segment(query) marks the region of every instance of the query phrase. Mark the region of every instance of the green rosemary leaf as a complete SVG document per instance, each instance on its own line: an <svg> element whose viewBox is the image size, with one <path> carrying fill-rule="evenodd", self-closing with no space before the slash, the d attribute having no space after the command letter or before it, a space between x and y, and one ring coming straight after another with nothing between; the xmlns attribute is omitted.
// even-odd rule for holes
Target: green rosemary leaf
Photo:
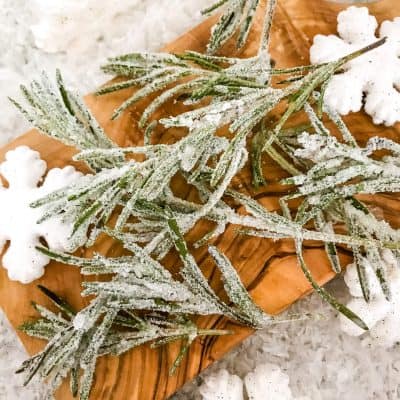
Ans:
<svg viewBox="0 0 400 400"><path fill-rule="evenodd" d="M18 329L30 336L35 337L41 339L50 340L59 330L62 326L55 326L54 322L51 322L43 318L32 322L32 321L25 322L18 327Z"/></svg>
<svg viewBox="0 0 400 400"><path fill-rule="evenodd" d="M251 144L251 150L250 157L251 155L252 177L253 181L252 182L255 188L259 188L260 186L264 186L266 183L262 170L262 159L261 161L262 153L262 144L265 140L266 135L267 137L265 124L262 124L262 130L256 133L253 138Z"/></svg>
<svg viewBox="0 0 400 400"><path fill-rule="evenodd" d="M300 240L296 240L296 252L300 267L313 288L321 297L325 301L329 303L333 308L341 313L353 322L363 330L367 330L369 329L365 322L352 311L338 301L315 281L310 272L304 260L302 250L302 244Z"/></svg>
<svg viewBox="0 0 400 400"><path fill-rule="evenodd" d="M337 273L341 273L341 266L338 254L337 249L334 243L330 242L327 242L324 244L326 253L334 271ZM316 227L319 231L323 231L331 233L335 233L332 226L333 225L326 222L323 212L319 212L314 219Z"/></svg>
<svg viewBox="0 0 400 400"><path fill-rule="evenodd" d="M226 256L219 251L215 246L209 246L209 252L214 259L223 277L224 286L229 298L242 313L244 318L248 319L248 324L252 326L259 327L265 325L269 322L270 318L254 303L235 270Z"/></svg>
<svg viewBox="0 0 400 400"><path fill-rule="evenodd" d="M43 293L62 311L68 316L71 317L75 315L76 311L63 299L59 297L53 292L47 288L41 285L38 285L39 290ZM46 249L44 248L39 248L44 250ZM45 254L47 253L43 251L41 251ZM51 252L46 252L49 253Z"/></svg>
<svg viewBox="0 0 400 400"><path fill-rule="evenodd" d="M358 277L360 285L364 300L368 303L370 300L370 290L368 277L366 269L367 268L364 257L361 255L359 250L357 249L353 249L354 261L356 266L357 272Z"/></svg>
<svg viewBox="0 0 400 400"><path fill-rule="evenodd" d="M241 23L246 4L246 0L229 0L227 6L226 10L221 16L219 20L216 25L212 28L211 37L208 44L207 48L207 52L211 54L215 53L235 32ZM223 3L218 5L220 6L225 3Z"/></svg>
<svg viewBox="0 0 400 400"><path fill-rule="evenodd" d="M220 0L211 6L201 11L202 14L204 15L208 15L213 12L217 9L219 8L229 1L230 0Z"/></svg>
<svg viewBox="0 0 400 400"><path fill-rule="evenodd" d="M243 47L247 40L253 21L256 11L257 8L259 4L259 0L249 0L248 2L247 9L244 14L242 18L243 18L243 21L240 28L237 43L237 47L239 48Z"/></svg>
<svg viewBox="0 0 400 400"><path fill-rule="evenodd" d="M166 76L154 79L149 83L141 89L136 92L117 109L112 116L112 119L116 119L128 108L133 104L147 97L153 93L165 88L169 85L191 74L191 71L184 70L176 73L172 73Z"/></svg>
<svg viewBox="0 0 400 400"><path fill-rule="evenodd" d="M80 392L79 394L80 400L88 400L93 381L95 368L98 352L104 341L108 332L111 328L111 326L117 314L117 310L114 309L106 313L103 320L100 325L96 330L89 345L83 355L81 359L80 366L84 371L80 381Z"/></svg>

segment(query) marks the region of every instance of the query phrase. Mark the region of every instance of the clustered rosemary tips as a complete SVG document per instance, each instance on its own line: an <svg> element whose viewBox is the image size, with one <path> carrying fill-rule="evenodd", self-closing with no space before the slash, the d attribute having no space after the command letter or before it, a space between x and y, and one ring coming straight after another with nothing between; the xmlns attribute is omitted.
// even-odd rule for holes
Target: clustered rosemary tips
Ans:
<svg viewBox="0 0 400 400"><path fill-rule="evenodd" d="M216 336L229 334L229 331L214 329L208 330L199 328L183 314L168 317L156 312L144 316L130 311L122 311L109 302L114 297L105 295L96 297L85 309L77 312L62 299L48 289L40 286L38 287L51 299L58 309L60 313L55 313L37 304L32 304L42 318L32 322L26 322L21 326L21 330L34 337L47 340L48 344L39 354L24 362L17 372L26 374L25 385L37 374L43 378L49 378L48 397L52 399L52 394L57 388L65 377L69 374L71 392L74 397L79 394L79 398L88 399L92 382L97 358L106 354L119 355L135 347L148 343L153 347L176 341L181 341L181 349L171 369L171 373L175 370L190 345L197 337L212 335ZM79 372L80 368L84 371L81 377Z"/></svg>
<svg viewBox="0 0 400 400"><path fill-rule="evenodd" d="M98 89L98 95L133 87L138 88L115 112L112 118L117 118L134 103L152 96L138 123L144 132L144 146L121 148L110 140L81 101L65 88L59 72L54 86L46 76L21 89L28 106L15 103L32 124L46 134L76 147L79 151L75 158L85 162L94 173L33 203L32 207L47 206L42 221L56 214L75 220L71 241L93 245L101 232L120 242L131 255L111 258L96 254L89 260L40 248L49 258L78 267L83 275L112 275L111 279L85 282L83 295L95 296L89 306L77 312L48 289L41 288L60 310L58 314L34 304L42 318L22 325L22 329L30 335L49 340L44 350L24 363L20 369L27 373L27 382L35 375L50 379L52 392L69 373L72 394L88 400L97 358L106 354L120 354L145 343L155 346L178 340L183 344L172 369L178 366L191 343L199 336L229 334L222 330L204 330L197 327L193 315L220 314L255 328L263 327L273 322L252 300L227 257L210 244L208 250L221 274L229 304L222 301L210 286L190 252L184 237L200 220L209 221L215 227L193 244L196 248L223 234L228 224L239 225L241 234L277 239L293 238L299 264L310 284L323 299L364 329L369 329L362 320L338 301L315 281L303 257L303 241L322 240L333 270L339 274L341 267L337 246L345 246L353 252L365 299L369 301L369 286L364 269L372 265L387 298L391 296L385 273L385 257L388 252L399 259L399 232L384 221L378 220L357 195L400 191L400 145L388 139L373 137L361 148L341 118L324 105L324 89L328 81L349 61L382 44L384 39L331 63L282 69L273 67L268 52L269 34L275 1L268 2L259 52L255 57L243 59L212 55L239 29L238 47L245 43L260 0L221 0L205 11L207 15L225 5L225 10L212 32L207 55L187 50L184 54L134 53L111 58L102 70L125 79ZM248 162L249 154L255 186L265 185L269 177L262 171L261 157L268 155L290 175L281 182L285 190L280 200L282 214L271 212L249 196L231 188L231 181ZM182 128L188 133L171 145L153 143L152 133L157 125ZM178 174L196 190L200 201L195 202L179 197L171 188L171 179ZM176 116L154 117L156 111L169 100L195 105L195 109ZM173 248L179 256L179 277L173 275L159 262ZM307 123L293 127L287 123L301 113L307 117ZM282 114L272 123L278 105L283 106ZM301 200L297 208L288 208L293 199ZM384 149L387 153L384 157L376 158L376 151ZM239 213L233 204L242 206L247 214ZM221 136L218 132L227 127L230 135ZM117 221L110 226L110 218L115 215Z"/></svg>
<svg viewBox="0 0 400 400"><path fill-rule="evenodd" d="M212 29L211 35L207 49L208 53L212 54L216 52L238 31L237 45L238 49L244 46L246 42L257 13L258 6L261 6L262 1L258 0L220 0L202 11L203 15L209 15L222 8L224 8L219 20ZM269 34L276 4L276 0L268 0L266 8L263 31L261 38L260 51L268 50Z"/></svg>

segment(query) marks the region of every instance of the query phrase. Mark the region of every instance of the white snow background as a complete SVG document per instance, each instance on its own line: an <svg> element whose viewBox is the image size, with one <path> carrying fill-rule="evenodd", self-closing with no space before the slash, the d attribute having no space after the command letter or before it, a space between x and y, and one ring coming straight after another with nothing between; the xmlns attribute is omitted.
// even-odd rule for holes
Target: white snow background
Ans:
<svg viewBox="0 0 400 400"><path fill-rule="evenodd" d="M56 68L60 66L68 83L79 88L82 94L89 92L107 79L98 68L107 56L139 50L156 50L202 20L198 10L214 1L208 0L0 0L0 144L4 144L28 128L27 124L8 101L7 96L18 97L18 85L36 78L43 69L53 76ZM311 319L272 326L268 329L258 332L222 361L213 366L211 370L225 368L242 378L258 364L269 362L277 364L289 375L291 388L295 396L307 395L313 400L385 400L400 399L400 348L386 349L378 347L363 347L359 338L350 337L341 332L338 317L315 294L293 306L289 312L311 312L315 315ZM21 387L22 379L13 373L26 354L4 316L0 312L0 400L30 399L41 399L41 387L39 383L25 389ZM208 371L191 383L175 398L190 400L200 398L197 388ZM343 283L339 281L329 285L329 289L346 301L346 294Z"/></svg>

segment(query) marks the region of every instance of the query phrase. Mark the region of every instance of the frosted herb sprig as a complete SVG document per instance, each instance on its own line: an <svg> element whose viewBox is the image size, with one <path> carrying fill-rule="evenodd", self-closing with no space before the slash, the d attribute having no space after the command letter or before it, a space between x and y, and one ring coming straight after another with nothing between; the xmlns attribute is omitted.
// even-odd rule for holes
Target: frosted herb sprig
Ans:
<svg viewBox="0 0 400 400"><path fill-rule="evenodd" d="M223 315L254 328L259 328L267 325L271 319L259 307L254 304L237 273L227 258L214 247L210 247L209 251L221 272L225 290L232 305L228 305L219 299L206 280L195 260L188 250L175 221L169 220L168 225L183 266L179 269L182 282L178 280L159 263L150 257L146 251L131 241L123 234L112 232L107 232L122 243L133 255L114 258L110 258L97 255L92 259L81 258L66 254L55 253L45 248L39 248L42 252L54 260L80 267L83 275L114 275L110 281L92 281L83 283L84 288L83 295L92 295L96 296L89 306L76 313L63 301L47 290L45 292L53 301L70 319L68 320L38 305L34 305L42 318L34 322L24 324L21 329L29 335L50 340L43 351L25 362L20 370L27 373L26 384L34 375L38 374L43 378L50 378L51 393L58 387L64 377L70 374L72 395L77 395L79 370L83 370L79 386L79 399L84 400L88 399L93 380L97 357L107 354L119 355L137 346L150 342L155 346L179 340L183 341L182 347L172 367L172 372L176 369L192 342L199 336L229 334L228 330L200 329L189 319L187 315Z"/></svg>
<svg viewBox="0 0 400 400"><path fill-rule="evenodd" d="M392 228L387 222L377 219L363 203L354 196L358 194L373 194L377 192L390 193L397 192L400 174L399 163L399 145L388 138L372 137L362 149L356 143L350 140L339 142L337 138L328 134L329 132L317 118L310 107L308 111L314 120L315 134L304 133L298 137L299 147L293 152L297 157L314 163L305 174L300 174L282 181L287 184L295 184L298 189L295 193L288 195L285 199L301 198L302 202L296 215L296 220L302 225L313 219L326 227L332 226L330 222L321 221L323 214L332 221L344 224L349 234L370 239L375 239L381 243L386 242L391 243L395 246L384 251L390 251L395 258L399 259L399 250L396 244L400 243L400 231ZM365 269L372 266L384 293L388 300L391 296L386 275L383 249L372 244L359 248L352 247L364 297L368 302L370 292ZM380 150L385 150L389 153L380 158L375 158L375 153Z"/></svg>
<svg viewBox="0 0 400 400"><path fill-rule="evenodd" d="M48 399L52 398L53 393L65 378L69 375L71 394L75 397L79 395L79 399L88 400L93 382L96 363L98 358L107 355L120 355L134 348L147 343L154 347L177 341L181 342L181 348L171 368L171 374L178 366L190 345L196 338L204 336L217 336L230 334L230 331L214 329L200 329L190 319L183 315L172 317L154 313L147 315L138 315L130 311L124 311L108 304L108 298L98 297L82 310L77 312L62 299L48 289L40 287L43 292L51 299L58 309L58 314L37 304L32 304L41 317L34 321L25 323L19 328L30 336L47 340L48 344L40 353L25 361L17 372L25 374L25 385L36 375L48 380Z"/></svg>
<svg viewBox="0 0 400 400"><path fill-rule="evenodd" d="M291 197L316 195L323 196L330 195L333 200L338 197L347 197L363 193L386 192L397 192L400 188L400 168L399 163L400 145L389 139L377 137L370 138L364 148L340 142L333 136L304 133L298 137L300 147L295 152L296 156L305 160L311 160L315 165L305 174L295 176L284 181L288 184L295 184L298 188L298 193ZM386 150L392 153L379 159L372 158L377 150Z"/></svg>
<svg viewBox="0 0 400 400"><path fill-rule="evenodd" d="M174 127L186 128L190 131L208 129L218 130L227 125L232 135L229 145L221 156L214 170L211 185L215 186L226 172L231 162L246 150L246 140L260 122L274 111L277 105L286 102L284 111L275 126L264 135L257 136L255 157L252 158L255 175L255 182L259 184L264 183L259 166L259 159L263 152L271 153L271 146L274 142L279 144L279 137L284 126L291 116L300 111L312 97L315 90L324 86L336 72L353 59L384 44L385 38L332 62L310 67L299 67L287 69L276 69L271 67L269 56L264 52L250 59L232 59L228 62L226 58L206 56L191 52L189 59L185 61L187 54L179 55L134 53L112 59L103 67L106 71L132 78L124 82L105 87L99 90L98 94L103 94L131 86L143 86L124 102L115 112L113 116L117 116L129 106L142 99L144 95L159 94L145 109L139 126L145 128L149 118L165 101L173 99L178 100L183 98L184 103L195 103L203 99L208 99L210 103L174 117L162 118L158 121L167 128ZM278 87L271 84L271 77L277 75L294 75L296 79ZM198 67L190 67L194 61ZM187 78L181 82L182 74ZM158 79L153 81L155 73ZM183 67L179 60L185 63ZM174 67L171 71L171 62Z"/></svg>
<svg viewBox="0 0 400 400"><path fill-rule="evenodd" d="M113 279L107 282L101 281L83 282L83 296L94 295L98 297L110 297L109 304L119 309L130 310L145 310L155 312L164 312L172 314L210 315L212 314L223 315L255 328L260 328L268 323L269 317L253 303L235 270L226 257L221 254L215 247L210 246L209 251L222 275L226 292L233 306L228 306L218 298L207 282L195 260L189 252L177 225L175 220L171 219L168 222L170 233L183 265L179 273L182 280L178 280L158 262L149 256L145 250L129 239L129 235L108 230L110 236L120 241L126 249L131 252L132 256L110 258L97 255L92 259L81 258L53 252L44 248L39 249L45 254L53 259L67 264L79 266L83 275L99 275L114 274Z"/></svg>
<svg viewBox="0 0 400 400"><path fill-rule="evenodd" d="M75 220L75 234L80 231L83 236L90 232L89 243L103 230L123 243L134 255L115 259L96 256L93 260L81 259L44 250L49 257L74 265L80 265L82 274L114 274L113 279L107 282L96 281L85 283L84 295L95 295L95 300L75 316L72 323L39 320L36 324L24 326L27 333L38 336L45 328L54 333L44 351L27 362L23 368L30 376L37 373L44 377L50 377L52 390L58 386L67 373L71 372L74 393L78 390L76 380L78 368L85 369L79 389L81 398L85 399L89 394L97 357L105 352L103 344L114 339L113 349L127 350L140 344L159 340L159 344L172 340L180 331L179 338L185 338L187 346L197 336L206 334L187 322L187 315L221 314L253 327L265 326L269 319L252 301L226 257L210 246L210 252L222 273L225 289L233 305L222 303L209 286L188 250L181 233L189 231L200 218L217 222L218 228L204 241L222 233L227 223L234 223L276 239L285 237L340 242L357 248L367 243L363 237L338 235L331 232L315 232L305 229L299 224L277 214L268 212L251 199L228 189L230 183L245 161L245 151L232 161L218 186L214 189L210 183L213 169L208 160L223 151L228 144L226 140L215 136L213 127L206 130L199 127L173 145L148 145L136 148L84 149L75 157L90 163L98 158L102 160L118 160L112 168L104 167L93 175L85 177L78 184L54 193L34 204L49 207L45 217L56 213L72 215ZM146 324L127 334L132 340L125 341L126 337L113 333L122 312L138 312L165 312L169 321L182 315L186 322L167 331ZM202 203L193 203L175 196L170 189L171 167L174 174L179 171L186 180L198 189ZM183 281L177 281L150 254L162 257L174 245L180 255L183 266L181 273ZM351 312L323 291L319 290L334 307L365 329L365 324ZM240 215L223 200L224 195L232 196L247 208L250 215ZM113 232L104 227L117 206L123 206ZM146 160L138 161L124 158L129 154L145 154ZM81 328L80 321L86 321L86 315L90 317L85 329ZM153 179L152 190L140 192L150 185ZM38 306L42 313L52 316ZM221 334L211 331L207 334ZM183 158L176 155L185 154Z"/></svg>
<svg viewBox="0 0 400 400"><path fill-rule="evenodd" d="M82 160L111 159L124 159L125 154L134 153L144 154L147 158L143 161L126 160L112 168L104 168L93 176L87 176L75 185L49 195L33 204L35 206L45 206L49 209L43 218L56 214L68 215L75 221L74 238L82 242L90 231L88 244L92 243L105 226L117 206L121 206L115 227L119 231L131 231L124 239L140 245L145 244L144 250L161 258L172 248L173 242L168 225L167 210L171 208L179 230L185 234L202 218L218 222L218 229L199 241L209 239L223 232L227 223L239 223L249 232L274 238L289 237L303 239L313 239L345 244L357 248L366 244L366 240L362 237L337 235L332 231L319 233L306 230L299 224L294 225L284 218L268 212L264 212L265 221L258 214L255 219L241 218L222 201L232 179L245 163L247 150L243 143L233 154L221 176L221 181L217 187L213 189L213 177L220 161L214 169L209 166L208 160L226 149L227 140L214 135L215 128L200 126L192 129L188 135L173 145L150 145L133 148L97 149L81 151L75 158ZM186 202L173 195L169 188L171 177L178 172L182 173L186 180L197 187L204 204ZM203 180L205 176L209 176L207 187L200 183L199 179ZM136 218L137 222L129 222L129 218ZM376 246L381 247L386 245L378 242Z"/></svg>
<svg viewBox="0 0 400 400"><path fill-rule="evenodd" d="M204 127L194 131L173 145L151 145L123 149L115 146L105 148L99 143L85 143L84 148L74 157L93 167L103 167L94 175L87 175L73 185L55 192L34 203L34 207L46 206L47 212L42 216L42 221L55 214L70 216L75 223L72 238L80 243L84 242L89 230L91 230L89 244L94 241L99 231L107 222L117 206L123 206L115 226L121 230L130 217L145 215L149 213L157 214L157 208L146 207L144 203L148 204L152 201L164 196L173 176L180 171L188 173L188 180L195 180L211 157L217 156L227 145L226 139L215 136L212 127ZM38 97L33 104L27 97L30 106L29 115L39 115L29 120L41 131L54 137L52 129L57 129L57 137L68 144L78 141L83 129L81 124L60 124L53 116L55 106L59 114L68 113L69 103L61 100L72 96L64 87L62 92L58 86L52 86L46 77L41 83L34 82L33 87L39 92L47 91L48 96L42 99ZM243 165L245 154L243 153L231 164L228 174L212 196L197 213L198 219L207 215L215 203L219 201L231 179ZM185 232L192 227L196 220L191 225L190 220L180 228ZM159 236L151 247L155 248L165 237ZM140 161L127 158L128 155L146 157ZM84 107L82 114L89 115L89 111ZM24 90L24 95L29 96L28 92ZM75 116L71 122L77 122Z"/></svg>
<svg viewBox="0 0 400 400"><path fill-rule="evenodd" d="M221 273L229 303L223 302L210 286L190 252L183 236L201 220L211 221L216 227L197 240L194 246L202 246L224 232L227 224L235 224L242 233L275 239L294 238L299 264L310 284L322 298L362 328L367 329L365 323L317 284L305 262L302 252L304 240L322 240L333 269L338 273L341 267L336 246L343 245L354 252L364 295L368 300L368 283L365 279L365 266L372 262L386 295L390 297L380 261L384 251L391 251L398 257L398 233L373 215L354 195L384 188L390 191L395 186L384 186L379 170L381 163L363 152L364 158L348 149L358 149L357 143L339 117L324 107L323 91L329 79L349 61L384 43L385 38L331 63L282 69L272 67L267 50L275 1L269 1L258 55L248 59L231 58L188 52L181 54L134 53L110 59L103 69L121 79L100 89L98 94L106 94L120 89L138 88L113 114L114 119L136 102L152 97L140 120L144 138L144 146L121 148L109 140L80 100L66 89L59 74L54 87L46 77L22 90L28 106L17 105L31 123L46 134L79 149L75 159L86 162L93 172L76 184L51 194L33 204L47 209L42 220L54 215L69 216L75 223L72 240L86 241L87 246L94 243L99 233L104 232L128 249L131 255L113 258L96 255L89 260L40 248L46 255L56 260L79 267L83 275L107 275L108 280L94 280L84 284L84 295L95 296L90 305L77 312L49 291L45 291L63 313L57 314L35 304L41 318L22 327L30 335L50 341L43 351L24 363L21 370L27 372L27 381L35 374L50 378L52 391L70 373L71 391L82 399L89 398L97 357L106 354L119 354L144 343L158 345L183 339L181 350L172 368L176 368L193 340L199 336L228 334L224 331L199 329L194 322L195 315L223 315L244 324L257 328L270 323L272 319L255 305L226 256L210 245L209 252ZM282 215L268 211L253 199L230 188L232 180L246 163L248 155L247 140L252 138L252 160L256 184L265 184L260 165L260 157L265 152L293 177L287 192L281 199ZM214 52L239 29L239 47L245 42L260 1L224 0L215 4L208 12L227 6L212 35L208 52ZM333 160L314 160L302 153L302 129L287 129L286 124L293 115L305 111L309 118L308 134L316 135L328 149L330 133L319 117L325 111L341 133L344 143L338 142L332 147L349 150L336 165ZM158 122L168 127L186 127L186 135L171 145L153 144L151 133ZM193 202L180 198L171 189L171 178L177 174L197 191L199 201ZM171 99L196 108L177 116L154 117L159 107ZM159 262L173 247L179 256L178 276L172 274ZM354 181L340 175L338 168L359 170L357 190L347 193ZM380 142L378 146L389 146L395 166L398 151L395 143ZM266 123L280 104L284 110L272 126ZM294 196L304 200L298 209L290 211L288 204ZM220 128L228 126L230 133L224 138L219 136ZM345 226L346 232L336 229L340 224ZM247 213L237 210L238 203Z"/></svg>
<svg viewBox="0 0 400 400"><path fill-rule="evenodd" d="M131 105L159 91L165 91L147 106L139 122L139 127L146 128L150 117L163 104L172 98L180 97L191 103L197 102L206 97L211 95L224 98L234 94L242 88L264 88L265 83L270 79L271 69L269 57L266 53L259 56L245 60L222 57L208 56L192 51L188 51L183 54L155 53L132 53L108 59L108 63L102 66L103 71L117 76L130 78L124 81L104 86L97 91L98 95L105 94L131 87L141 87L116 110L112 116L113 119L117 118ZM170 88L171 84L176 86Z"/></svg>
<svg viewBox="0 0 400 400"><path fill-rule="evenodd" d="M86 107L80 97L66 89L60 71L56 71L56 84L52 85L46 74L43 74L40 81L33 81L29 87L21 86L21 91L26 102L26 107L12 99L9 100L19 109L29 122L42 132L68 145L73 146L80 150L93 148L106 149L116 148L116 146L105 133L91 113ZM99 157L88 162L89 167L95 171L104 167L108 167L118 165L122 158L118 156L114 159L108 157L106 160Z"/></svg>
<svg viewBox="0 0 400 400"><path fill-rule="evenodd" d="M306 132L281 137L280 151L284 153L286 158L279 154L276 158L273 153L269 153L282 168L294 175L294 177L285 179L281 183L298 186L298 190L281 198L282 208L286 208L286 202L299 197L301 201L295 214L295 221L302 226L312 221L319 232L334 233L334 225L343 224L350 236L373 240L370 245L353 246L349 245L353 252L363 294L366 301L370 299L366 268L373 268L378 280L387 299L391 298L384 259L385 252L391 252L393 257L399 259L399 231L391 228L389 224L376 218L366 205L353 196L359 194L374 194L378 192L395 192L398 178L398 144L386 138L372 137L364 148L360 148L341 118L320 103L321 95L315 91L312 98L318 102L319 113L325 112L341 134L342 142L333 136L313 107L307 102L304 107L305 112L309 119L311 134ZM335 241L325 241L325 249L334 271L339 273L341 269ZM390 153L382 158L375 158L375 151L385 150ZM252 234L268 237L268 233L253 230ZM393 186L387 186L388 179Z"/></svg>

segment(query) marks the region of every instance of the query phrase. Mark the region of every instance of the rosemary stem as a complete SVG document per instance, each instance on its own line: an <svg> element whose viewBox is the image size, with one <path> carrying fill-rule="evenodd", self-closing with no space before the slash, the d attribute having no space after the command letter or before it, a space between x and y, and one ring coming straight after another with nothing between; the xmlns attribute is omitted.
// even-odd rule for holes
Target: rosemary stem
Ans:
<svg viewBox="0 0 400 400"><path fill-rule="evenodd" d="M274 69L276 68L270 70L271 75L282 75L298 73L306 72L311 71L316 69L322 65L326 65L326 63L324 64L318 64L314 65L300 66L289 68L280 68Z"/></svg>
<svg viewBox="0 0 400 400"><path fill-rule="evenodd" d="M235 333L231 330L226 330L208 329L199 329L198 332L198 336L220 336L229 335Z"/></svg>
<svg viewBox="0 0 400 400"><path fill-rule="evenodd" d="M205 9L201 11L202 16L203 15L207 15L211 13L215 10L222 6L223 5L229 1L227 0L220 0L220 1Z"/></svg>
<svg viewBox="0 0 400 400"><path fill-rule="evenodd" d="M271 146L264 150L274 161L278 163L281 168L288 172L292 175L300 175L302 172L299 170L292 164L288 161L278 152Z"/></svg>
<svg viewBox="0 0 400 400"><path fill-rule="evenodd" d="M387 37L386 36L381 39L364 47L345 56L340 60L342 65L362 55L379 47L386 43L387 39Z"/></svg>

